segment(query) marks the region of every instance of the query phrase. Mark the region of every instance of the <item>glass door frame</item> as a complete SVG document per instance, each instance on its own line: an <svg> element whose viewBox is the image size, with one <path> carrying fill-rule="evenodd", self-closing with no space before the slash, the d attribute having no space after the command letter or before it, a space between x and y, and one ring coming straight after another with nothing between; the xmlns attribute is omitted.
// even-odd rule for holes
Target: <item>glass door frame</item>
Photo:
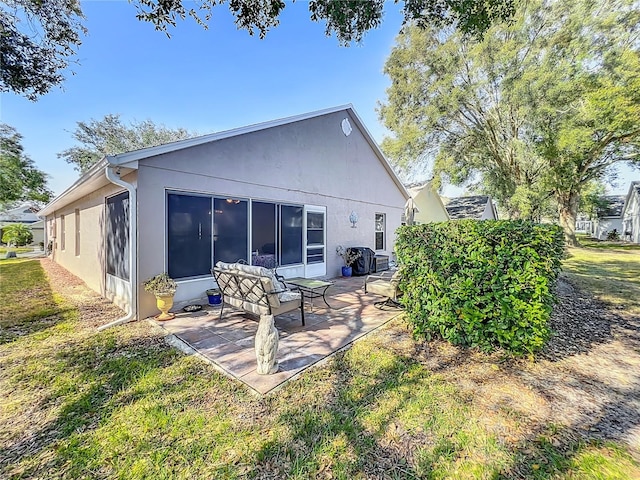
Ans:
<svg viewBox="0 0 640 480"><path fill-rule="evenodd" d="M326 206L306 205L305 204L303 212L303 231L304 235L303 242L303 257L305 268L304 278L310 278L324 276L326 275L327 267L327 217ZM316 244L310 246L308 245L307 224L307 217L308 213L319 213L323 215L323 242L322 247L324 250L324 261L320 263L307 264L307 249L316 248L320 248L320 246Z"/></svg>

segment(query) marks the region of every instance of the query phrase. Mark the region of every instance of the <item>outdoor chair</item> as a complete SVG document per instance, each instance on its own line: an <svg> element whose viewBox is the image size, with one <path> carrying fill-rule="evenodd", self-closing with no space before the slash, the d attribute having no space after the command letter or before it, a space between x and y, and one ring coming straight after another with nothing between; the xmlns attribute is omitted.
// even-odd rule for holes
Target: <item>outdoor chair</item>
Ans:
<svg viewBox="0 0 640 480"><path fill-rule="evenodd" d="M396 270L395 272L384 272L379 275L370 275L365 278L364 289L366 293L372 293L386 297L385 300L375 302L374 305L378 308L382 309L384 307L398 308L402 309L404 307L399 303L398 299L402 294L399 285L401 278L400 271Z"/></svg>

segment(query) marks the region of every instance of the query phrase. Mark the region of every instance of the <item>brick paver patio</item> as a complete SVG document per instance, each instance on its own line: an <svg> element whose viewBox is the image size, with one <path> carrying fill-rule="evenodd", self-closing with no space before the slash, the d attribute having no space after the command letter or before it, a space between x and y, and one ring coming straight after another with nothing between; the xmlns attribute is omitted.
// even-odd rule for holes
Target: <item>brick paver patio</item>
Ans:
<svg viewBox="0 0 640 480"><path fill-rule="evenodd" d="M279 332L279 347L277 357L280 367L279 371L272 375L257 375L254 341L259 319L225 306L223 318L219 319L220 307L206 306L202 311L191 313L178 313L174 320L155 323L177 338L177 345L188 351L192 350L230 376L241 381L260 394L268 393L316 363L346 347L359 338L384 324L402 312L394 309L381 310L374 307L373 303L382 297L364 293L363 287L364 277L334 278L327 292L327 299L332 308L328 309L321 299L313 299L313 314L308 303L305 309L305 326L301 325L300 310L275 317L275 324Z"/></svg>

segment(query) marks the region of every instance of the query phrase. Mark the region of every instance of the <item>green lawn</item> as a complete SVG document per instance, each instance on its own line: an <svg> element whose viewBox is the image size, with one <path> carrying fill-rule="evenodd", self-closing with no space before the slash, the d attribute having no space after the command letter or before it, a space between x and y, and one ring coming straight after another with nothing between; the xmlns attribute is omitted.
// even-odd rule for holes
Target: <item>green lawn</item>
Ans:
<svg viewBox="0 0 640 480"><path fill-rule="evenodd" d="M394 478L506 478L613 479L640 478L640 467L621 445L561 437L563 426L549 425L531 430L532 420L507 407L485 409L480 401L425 363L434 356L406 337L401 321L337 356L321 367L312 369L267 398L257 398L198 359L180 353L165 344L161 335L144 321L96 333L95 326L118 312L95 313L97 298L74 286L73 300L95 314L90 320L81 320L80 309L50 286L38 260L15 260L0 263L1 306L0 375L0 478L185 478L322 478L345 479ZM492 379L504 360L476 353Z"/></svg>
<svg viewBox="0 0 640 480"><path fill-rule="evenodd" d="M626 245L615 242L598 242L581 238L580 241L584 248L569 248L569 255L564 264L564 270L569 279L580 286L590 291L601 300L621 308L628 312L636 315L640 314L640 245L626 244Z"/></svg>

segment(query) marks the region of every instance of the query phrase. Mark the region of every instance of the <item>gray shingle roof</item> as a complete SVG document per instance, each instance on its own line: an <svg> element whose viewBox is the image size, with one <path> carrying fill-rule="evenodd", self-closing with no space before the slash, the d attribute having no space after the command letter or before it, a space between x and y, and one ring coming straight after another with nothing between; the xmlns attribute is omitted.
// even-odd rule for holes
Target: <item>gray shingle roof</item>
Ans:
<svg viewBox="0 0 640 480"><path fill-rule="evenodd" d="M603 197L603 206L598 209L598 217L620 217L622 213L624 205L625 200L625 196L612 195Z"/></svg>
<svg viewBox="0 0 640 480"><path fill-rule="evenodd" d="M469 196L445 199L444 197L443 202L448 213L451 219L480 219L485 211L490 196L482 195L477 196Z"/></svg>

